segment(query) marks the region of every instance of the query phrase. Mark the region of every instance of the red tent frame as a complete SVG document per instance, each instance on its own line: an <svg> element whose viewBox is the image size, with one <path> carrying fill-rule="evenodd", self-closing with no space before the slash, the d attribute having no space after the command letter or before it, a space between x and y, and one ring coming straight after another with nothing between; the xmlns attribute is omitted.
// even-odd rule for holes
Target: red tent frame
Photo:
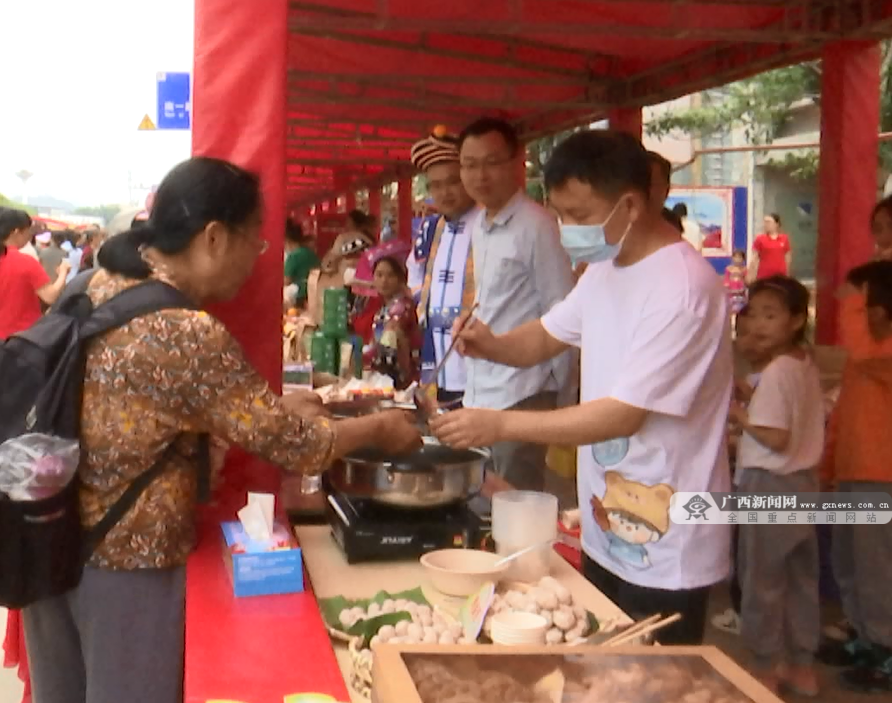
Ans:
<svg viewBox="0 0 892 703"><path fill-rule="evenodd" d="M845 245L840 244L839 200L845 187L848 223L865 221L876 193L865 176L876 159L879 57L872 43L892 34L892 2L885 0L500 0L437 3L414 0L196 0L194 152L221 155L257 168L264 176L271 242L278 248L285 211L299 216L342 196L350 204L357 189L369 188L371 209L380 209L380 186L400 179L399 211L411 212L409 146L438 122L457 129L480 114L498 114L515 122L526 139L609 116L614 124L640 133L640 108L796 61L825 56L823 153L819 279L821 302L820 338L826 342L836 336L832 291L846 266L867 256L870 244L866 226L846 233ZM257 275L243 296L272 301L281 273L272 268ZM278 325L278 317L251 314L252 325L264 325L266 338ZM407 236L408 217L403 217L400 234Z"/></svg>

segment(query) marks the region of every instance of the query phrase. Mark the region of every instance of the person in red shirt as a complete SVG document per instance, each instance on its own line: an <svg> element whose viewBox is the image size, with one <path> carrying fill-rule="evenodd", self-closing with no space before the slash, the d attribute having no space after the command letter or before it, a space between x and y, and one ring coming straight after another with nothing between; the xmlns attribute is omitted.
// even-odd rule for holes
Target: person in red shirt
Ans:
<svg viewBox="0 0 892 703"><path fill-rule="evenodd" d="M66 261L61 264L56 282L52 283L38 261L18 250L30 241L32 222L30 216L24 211L0 207L0 341L33 325L41 316L41 301L50 306L56 300L64 287L69 267ZM6 636L2 648L5 655L2 659L3 666L12 668L18 666L20 677L25 684L25 702L30 700L28 669L24 649L24 636L19 613L11 610L8 615Z"/></svg>
<svg viewBox="0 0 892 703"><path fill-rule="evenodd" d="M764 218L765 232L757 236L753 245L753 253L750 271L750 280L759 280L777 275L788 276L792 265L792 253L788 235L780 231L781 219L777 213L771 213Z"/></svg>
<svg viewBox="0 0 892 703"><path fill-rule="evenodd" d="M31 217L23 211L4 207L0 212L0 341L27 329L41 317L41 303L52 305L63 290L70 267L66 260L59 267L55 281L51 281L38 261L20 252L19 248L30 240Z"/></svg>

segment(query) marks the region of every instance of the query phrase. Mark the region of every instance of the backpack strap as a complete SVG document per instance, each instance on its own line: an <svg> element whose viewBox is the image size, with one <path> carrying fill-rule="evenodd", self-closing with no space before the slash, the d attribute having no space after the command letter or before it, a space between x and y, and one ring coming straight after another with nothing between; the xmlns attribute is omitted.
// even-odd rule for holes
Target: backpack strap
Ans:
<svg viewBox="0 0 892 703"><path fill-rule="evenodd" d="M66 285L58 299L50 308L50 312L57 312L75 317L82 324L89 318L93 311L93 306L87 294L88 286L99 269L93 269L78 274Z"/></svg>
<svg viewBox="0 0 892 703"><path fill-rule="evenodd" d="M124 492L97 524L87 531L82 542L82 559L85 564L110 531L126 514L133 506L142 494L161 474L176 451L176 439L174 439L152 466L140 475L126 488Z"/></svg>
<svg viewBox="0 0 892 703"><path fill-rule="evenodd" d="M121 292L96 308L81 327L81 338L86 340L122 326L135 319L152 313L170 309L184 309L197 310L198 306L180 291L166 283L156 280L148 280ZM175 439L152 466L133 481L118 500L103 517L87 534L84 541L83 558L85 563L110 531L128 512L147 488L160 476L175 453ZM197 470L199 501L205 504L210 499L210 437L207 433L199 434ZM85 294L89 283L88 278L82 287Z"/></svg>
<svg viewBox="0 0 892 703"><path fill-rule="evenodd" d="M111 530L117 525L135 504L140 497L164 471L170 461L176 453L176 443L182 434L174 439L152 466L141 474L127 487L122 495L111 507L96 525L86 532L82 544L82 561L86 563ZM198 502L204 504L210 502L210 434L203 433L198 436Z"/></svg>
<svg viewBox="0 0 892 703"><path fill-rule="evenodd" d="M78 295L82 295L86 294L90 283L100 269L94 268L77 274L65 287L62 294L56 304L57 305L64 304L70 298Z"/></svg>
<svg viewBox="0 0 892 703"><path fill-rule="evenodd" d="M169 309L181 309L198 310L198 306L180 291L166 283L155 279L146 281L124 291L97 307L89 319L80 330L84 338L94 337L124 325L134 319L151 313ZM207 503L210 499L210 434L203 433L198 436L197 468L198 472L198 499L200 503Z"/></svg>
<svg viewBox="0 0 892 703"><path fill-rule="evenodd" d="M210 434L206 433L198 434L198 455L197 459L198 481L197 490L198 494L197 499L200 504L205 504L210 502L211 494L211 470L210 447Z"/></svg>
<svg viewBox="0 0 892 703"><path fill-rule="evenodd" d="M175 288L166 283L153 279L141 283L121 292L96 308L81 329L82 338L91 338L122 326L135 319L152 313L170 309L182 309L197 310L198 306L192 300Z"/></svg>

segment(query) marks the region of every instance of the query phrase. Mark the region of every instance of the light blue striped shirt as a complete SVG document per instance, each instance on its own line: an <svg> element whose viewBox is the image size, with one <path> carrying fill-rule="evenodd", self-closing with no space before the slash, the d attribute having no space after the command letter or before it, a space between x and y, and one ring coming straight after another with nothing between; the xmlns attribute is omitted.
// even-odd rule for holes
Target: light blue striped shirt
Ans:
<svg viewBox="0 0 892 703"><path fill-rule="evenodd" d="M479 309L475 315L490 327L495 334L504 334L530 321L538 320L569 294L574 284L571 262L561 246L558 224L553 215L519 191L489 224L484 210L472 222L472 244ZM464 403L467 407L507 409L532 396L545 391L565 391L571 380L572 353L565 353L554 359L530 369L517 369L482 360L466 359L467 382Z"/></svg>

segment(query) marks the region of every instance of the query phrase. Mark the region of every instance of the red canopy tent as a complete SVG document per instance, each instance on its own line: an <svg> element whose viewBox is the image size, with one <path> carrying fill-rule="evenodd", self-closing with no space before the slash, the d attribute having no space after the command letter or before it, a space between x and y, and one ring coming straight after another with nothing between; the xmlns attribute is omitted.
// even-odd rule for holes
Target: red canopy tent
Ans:
<svg viewBox="0 0 892 703"><path fill-rule="evenodd" d="M301 213L344 196L350 208L357 189L369 188L371 211L380 212L380 185L398 180L399 223L405 228L411 217L410 145L440 122L457 129L481 114L497 114L514 121L527 139L607 116L615 127L641 134L641 108L776 67L819 57L824 58L820 184L819 339L835 338L834 292L845 271L868 257L872 247L867 222L876 194L880 54L875 42L892 34L892 0L454 0L438 3L407 0L196 0L193 153L230 159L262 174L266 201L266 235L272 246L238 299L214 310L243 344L250 358L275 387L281 383L281 255L286 212ZM212 668L216 655L212 635L196 647L194 629L191 650ZM249 463L255 485L262 468ZM267 485L275 485L275 474L267 474ZM208 672L209 681L223 672Z"/></svg>
<svg viewBox="0 0 892 703"><path fill-rule="evenodd" d="M892 2L872 0L498 0L437 3L410 0L278 0L250 3L233 0L196 0L196 31L194 152L228 157L262 171L267 192L269 235L274 245L281 241L281 220L287 211L302 215L313 205L345 197L349 207L356 189L370 187L372 210L377 207L382 183L400 181L399 211L411 212L409 145L440 122L457 129L484 112L512 119L527 139L608 116L614 125L640 132L640 108L778 66L824 56L824 75L820 273L822 339L832 339L835 330L831 291L844 269L865 257L868 247L866 227L847 232L841 243L840 183L845 185L847 222L864 221L875 194L873 169L878 128L878 54L873 42L892 33ZM263 338L272 337L279 317L251 310L252 324L267 325ZM272 301L278 273L264 278L262 299ZM257 300L258 291L251 285L244 298ZM230 307L229 315L245 308L241 300ZM411 215L399 218L405 229Z"/></svg>

